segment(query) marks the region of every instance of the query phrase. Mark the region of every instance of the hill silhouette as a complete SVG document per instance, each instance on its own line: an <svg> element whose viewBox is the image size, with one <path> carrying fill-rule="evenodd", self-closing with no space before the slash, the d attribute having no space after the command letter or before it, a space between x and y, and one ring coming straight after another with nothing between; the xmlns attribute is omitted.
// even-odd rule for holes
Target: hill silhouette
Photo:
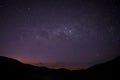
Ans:
<svg viewBox="0 0 120 80"><path fill-rule="evenodd" d="M116 80L117 77L117 80L120 80L120 76L119 78L118 74L120 71L120 56L110 61L104 63L98 64L88 69L87 70L89 77L93 78L93 77L97 79L98 80L108 79L109 80Z"/></svg>
<svg viewBox="0 0 120 80"><path fill-rule="evenodd" d="M98 64L86 70L74 70L70 71L72 70L62 69L50 69L46 67L41 67L35 66L28 64L24 64L14 59L13 59L6 57L0 56L0 79L6 80L10 79L8 80L70 80L68 79L77 80L107 80L105 79L110 80L120 80L119 75L120 69L119 71L120 65L120 57L118 57L110 61L104 63Z"/></svg>

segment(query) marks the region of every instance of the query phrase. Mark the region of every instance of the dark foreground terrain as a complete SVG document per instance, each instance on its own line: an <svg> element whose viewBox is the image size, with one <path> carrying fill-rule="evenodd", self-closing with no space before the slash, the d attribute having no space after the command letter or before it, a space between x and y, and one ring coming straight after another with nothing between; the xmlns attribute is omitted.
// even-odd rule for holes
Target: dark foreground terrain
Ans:
<svg viewBox="0 0 120 80"><path fill-rule="evenodd" d="M120 57L118 57L112 60L105 63L99 64L96 65L86 70L75 70L71 71L66 69L50 69L46 67L39 67L27 64L24 64L14 59L13 59L6 57L0 56L0 80L120 80L120 72L119 74L120 70Z"/></svg>

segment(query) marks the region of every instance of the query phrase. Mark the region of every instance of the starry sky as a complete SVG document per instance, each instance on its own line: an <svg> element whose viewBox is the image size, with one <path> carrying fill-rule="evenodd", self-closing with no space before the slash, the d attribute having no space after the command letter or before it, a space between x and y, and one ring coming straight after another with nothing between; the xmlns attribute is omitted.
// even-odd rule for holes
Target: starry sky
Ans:
<svg viewBox="0 0 120 80"><path fill-rule="evenodd" d="M80 65L94 65L114 58L118 56L120 56L120 1L118 0L0 0L0 56L6 56L14 58L26 63L47 63L52 64L52 63L65 65L69 64Z"/></svg>

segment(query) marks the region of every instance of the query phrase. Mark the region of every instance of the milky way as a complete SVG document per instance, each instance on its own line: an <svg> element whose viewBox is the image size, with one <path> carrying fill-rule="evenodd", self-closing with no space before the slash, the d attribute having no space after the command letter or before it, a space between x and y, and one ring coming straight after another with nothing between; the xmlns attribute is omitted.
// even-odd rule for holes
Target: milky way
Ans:
<svg viewBox="0 0 120 80"><path fill-rule="evenodd" d="M38 0L17 0L19 1L13 0L10 1L6 0L2 0L4 1L0 1L0 55L4 56L8 56L14 58L16 58L24 62L24 61L29 62L36 62L61 63L70 64L91 65L97 64L103 62L104 62L113 58L120 55L120 11L119 0L91 0L93 1L85 0L87 1L81 0L50 0L52 1L44 0L46 1Z"/></svg>

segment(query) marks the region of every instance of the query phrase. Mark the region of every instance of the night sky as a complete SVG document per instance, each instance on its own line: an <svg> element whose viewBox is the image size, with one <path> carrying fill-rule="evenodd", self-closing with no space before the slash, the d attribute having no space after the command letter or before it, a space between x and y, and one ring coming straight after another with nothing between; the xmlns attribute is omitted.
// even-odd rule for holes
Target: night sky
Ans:
<svg viewBox="0 0 120 80"><path fill-rule="evenodd" d="M41 64L47 63L51 64L56 63L54 64L75 65L93 65L110 60L118 56L120 56L120 1L118 0L0 0L0 56L6 56L14 58L19 60L25 63L43 63Z"/></svg>

